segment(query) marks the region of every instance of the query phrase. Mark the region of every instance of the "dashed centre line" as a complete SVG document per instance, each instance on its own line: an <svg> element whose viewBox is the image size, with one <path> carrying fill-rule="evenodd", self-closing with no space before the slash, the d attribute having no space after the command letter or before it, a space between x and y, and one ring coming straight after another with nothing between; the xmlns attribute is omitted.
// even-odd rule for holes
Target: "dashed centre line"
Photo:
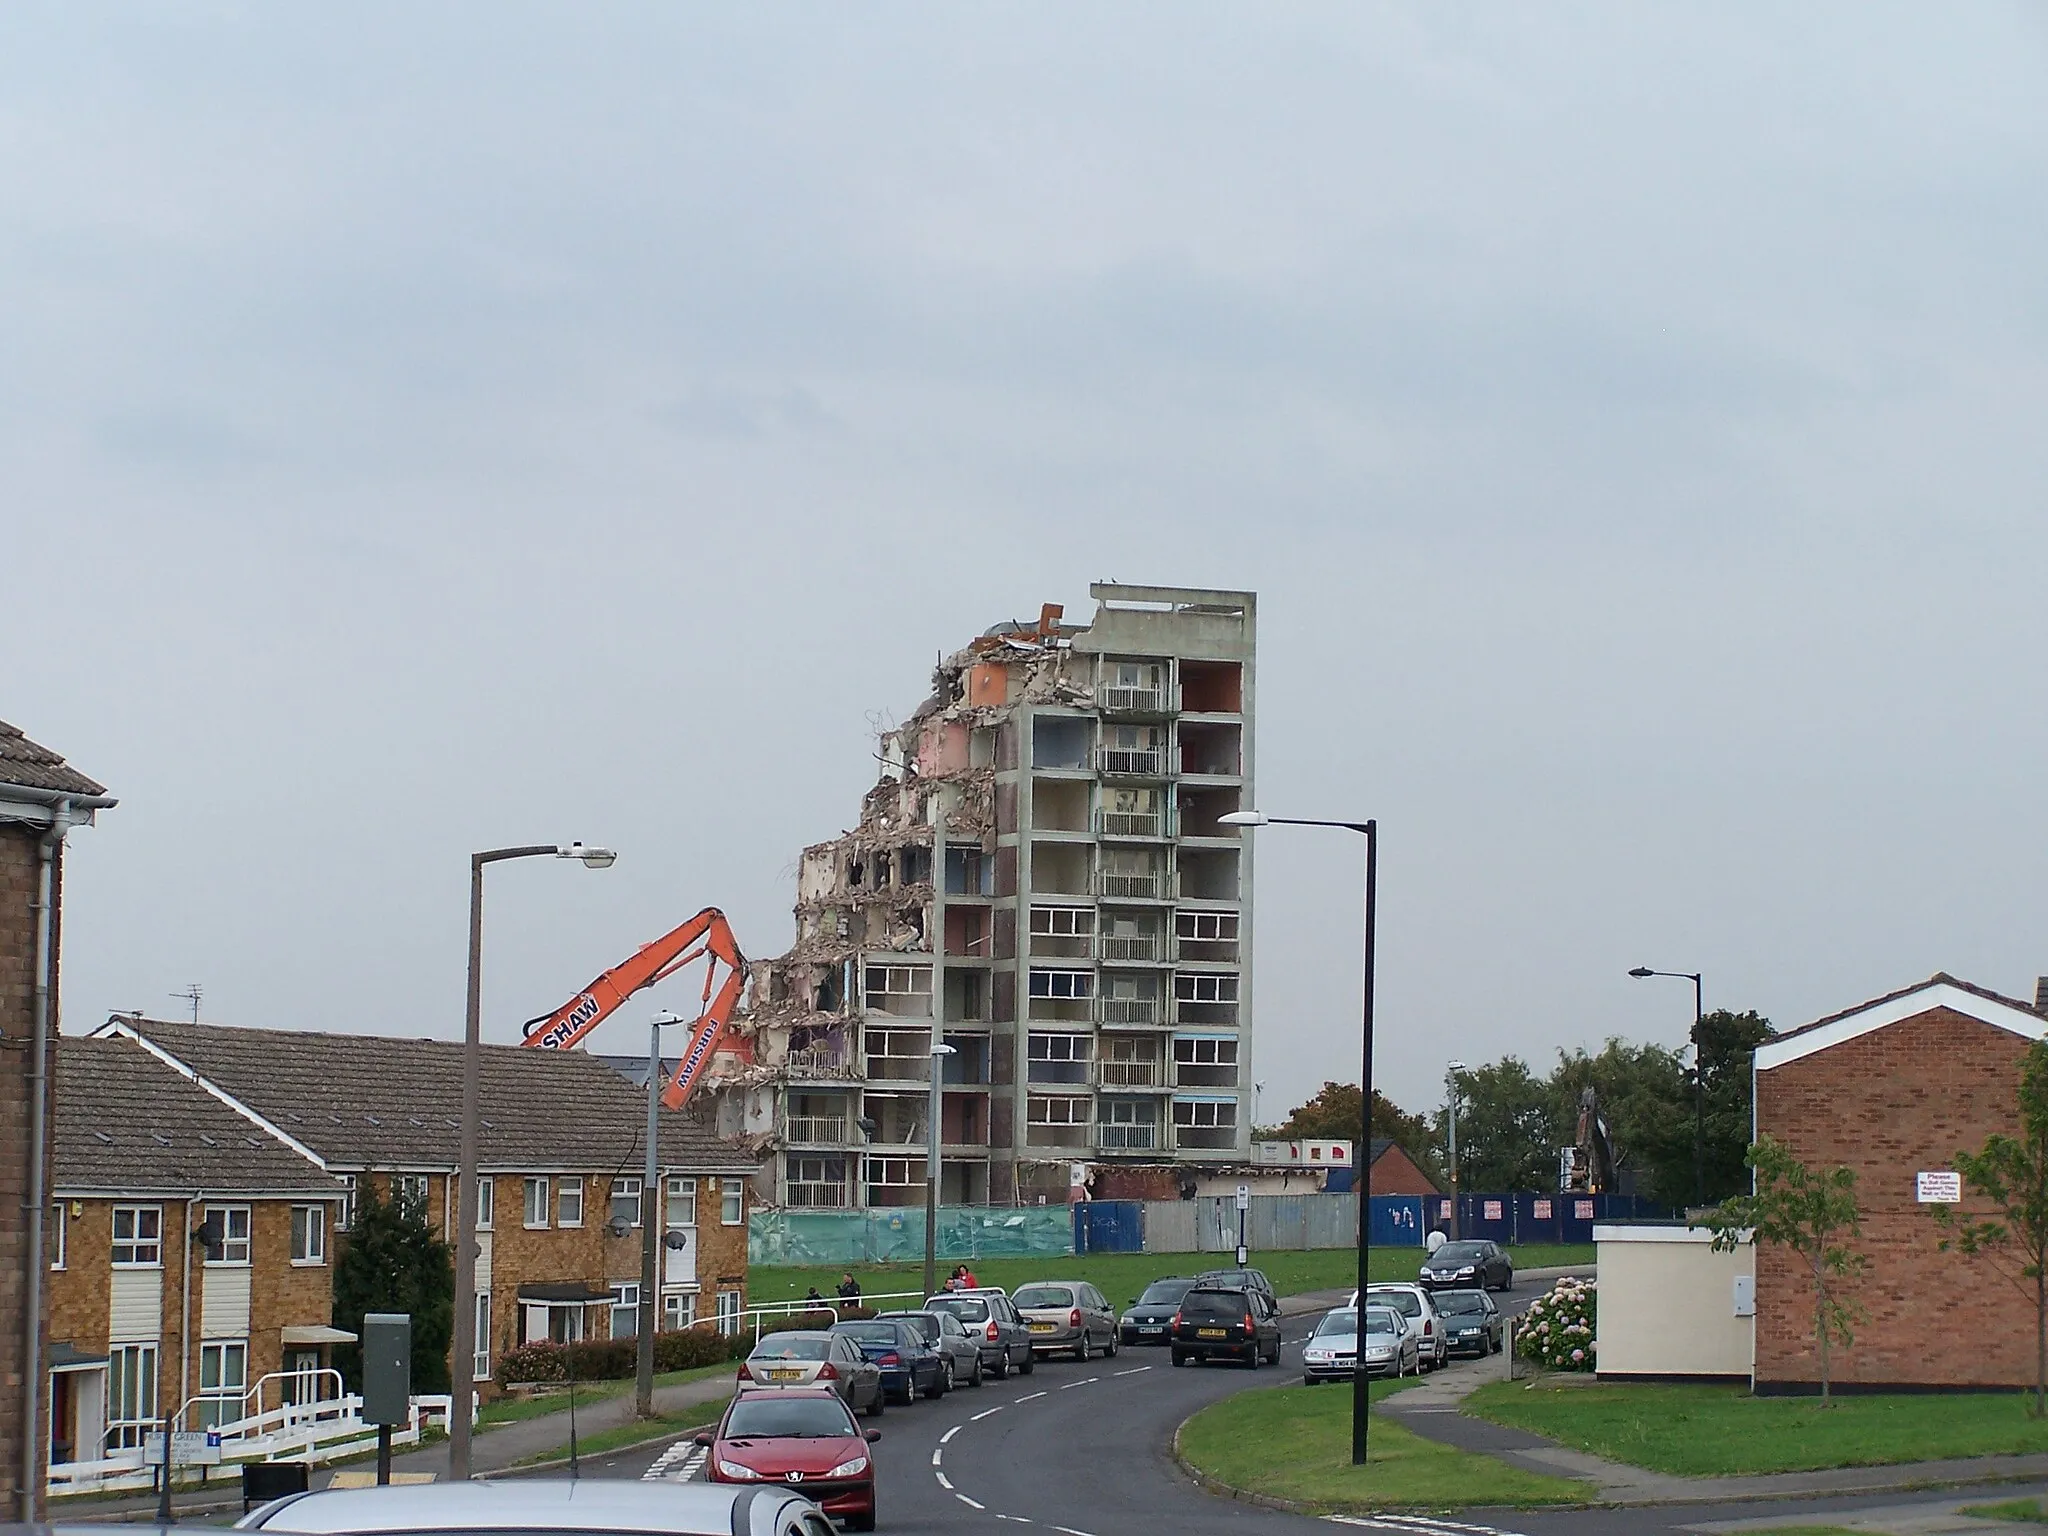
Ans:
<svg viewBox="0 0 2048 1536"><path fill-rule="evenodd" d="M1015 1401L1019 1404L1043 1398L1049 1395L1046 1390L1040 1390L1024 1396Z"/></svg>
<svg viewBox="0 0 2048 1536"><path fill-rule="evenodd" d="M1117 1377L1124 1377L1149 1371L1153 1369L1150 1364L1112 1373ZM1055 1529L1065 1529L1056 1527Z"/></svg>
<svg viewBox="0 0 2048 1536"><path fill-rule="evenodd" d="M947 1430L940 1438L940 1445L948 1443L957 1435L963 1426L956 1424Z"/></svg>
<svg viewBox="0 0 2048 1536"><path fill-rule="evenodd" d="M1100 1377L1091 1377L1065 1383L1058 1389L1063 1391L1099 1382Z"/></svg>
<svg viewBox="0 0 2048 1536"><path fill-rule="evenodd" d="M954 1491L954 1486L950 1480L942 1472L935 1474L940 1486L947 1491Z"/></svg>
<svg viewBox="0 0 2048 1536"><path fill-rule="evenodd" d="M994 1407L984 1410L971 1416L970 1422L978 1422L1002 1410L1008 1405L1000 1404Z"/></svg>
<svg viewBox="0 0 2048 1536"><path fill-rule="evenodd" d="M955 1492L954 1496L962 1503L978 1511L984 1511L986 1506L962 1493Z"/></svg>

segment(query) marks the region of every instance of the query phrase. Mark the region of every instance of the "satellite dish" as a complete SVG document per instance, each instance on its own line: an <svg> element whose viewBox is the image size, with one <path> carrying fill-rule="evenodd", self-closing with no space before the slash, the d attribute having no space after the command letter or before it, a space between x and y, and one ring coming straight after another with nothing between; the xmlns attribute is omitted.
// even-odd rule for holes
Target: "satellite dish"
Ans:
<svg viewBox="0 0 2048 1536"><path fill-rule="evenodd" d="M607 1223L607 1230L612 1237L622 1239L629 1235L634 1225L630 1221L623 1218L615 1218Z"/></svg>
<svg viewBox="0 0 2048 1536"><path fill-rule="evenodd" d="M671 1251L683 1251L689 1246L688 1236L683 1231L670 1231L664 1236L663 1246Z"/></svg>

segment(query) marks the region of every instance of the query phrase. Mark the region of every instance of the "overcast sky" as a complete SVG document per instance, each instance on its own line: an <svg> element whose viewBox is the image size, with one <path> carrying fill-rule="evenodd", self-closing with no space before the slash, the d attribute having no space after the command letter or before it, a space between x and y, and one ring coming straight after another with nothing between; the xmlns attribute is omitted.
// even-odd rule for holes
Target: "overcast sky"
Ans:
<svg viewBox="0 0 2048 1536"><path fill-rule="evenodd" d="M495 843L580 838L619 847L611 872L536 861L490 877L486 1028L498 1040L703 904L726 907L751 953L787 947L796 852L851 825L872 772L873 727L917 706L937 654L1050 600L1085 618L1090 578L1254 588L1260 594L1260 795L1268 811L1382 821L1380 1083L1414 1108L1438 1103L1443 1064L1631 1037L1680 1042L1691 1018L1684 984L1626 980L1632 964L1706 972L1708 1001L1797 1024L1937 970L2025 996L2048 965L2048 198L2048 13L2037 6L837 6L13 6L0 56L0 713L107 783L123 804L74 841L63 960L69 1030L197 983L222 1023L459 1035L468 852ZM1359 850L1351 838L1261 832L1255 1066L1269 1120L1327 1076L1355 1079ZM643 1036L622 1018L599 1039L628 1052Z"/></svg>

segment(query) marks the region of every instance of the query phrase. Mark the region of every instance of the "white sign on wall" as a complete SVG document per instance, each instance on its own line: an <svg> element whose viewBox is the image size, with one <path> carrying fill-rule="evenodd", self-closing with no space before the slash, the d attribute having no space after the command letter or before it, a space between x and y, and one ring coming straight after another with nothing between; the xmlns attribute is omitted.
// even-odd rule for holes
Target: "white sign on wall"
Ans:
<svg viewBox="0 0 2048 1536"><path fill-rule="evenodd" d="M1961 1175L1954 1171L1921 1171L1916 1174L1916 1200L1920 1203L1956 1204L1962 1200Z"/></svg>

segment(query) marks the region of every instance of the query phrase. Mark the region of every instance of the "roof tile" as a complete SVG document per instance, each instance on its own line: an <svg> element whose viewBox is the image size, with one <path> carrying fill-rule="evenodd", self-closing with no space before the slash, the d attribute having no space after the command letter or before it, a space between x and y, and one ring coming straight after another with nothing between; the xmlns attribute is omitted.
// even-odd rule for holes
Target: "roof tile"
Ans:
<svg viewBox="0 0 2048 1536"><path fill-rule="evenodd" d="M0 784L10 784L35 789L99 796L106 793L105 788L71 768L59 754L28 739L20 729L0 720Z"/></svg>

